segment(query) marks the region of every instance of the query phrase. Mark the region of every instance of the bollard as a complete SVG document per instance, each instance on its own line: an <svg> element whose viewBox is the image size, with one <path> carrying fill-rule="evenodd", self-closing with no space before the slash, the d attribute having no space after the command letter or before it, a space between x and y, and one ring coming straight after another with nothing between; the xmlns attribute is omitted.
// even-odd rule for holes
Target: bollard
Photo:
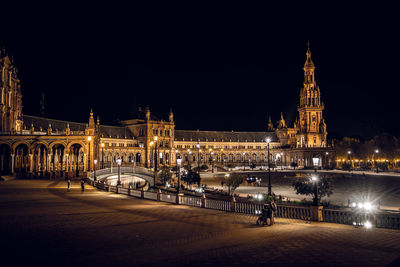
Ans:
<svg viewBox="0 0 400 267"><path fill-rule="evenodd" d="M201 208L206 208L206 197L204 193L203 192L201 199Z"/></svg>
<svg viewBox="0 0 400 267"><path fill-rule="evenodd" d="M311 221L322 222L323 220L322 212L323 206L312 206L310 207L311 217Z"/></svg>
<svg viewBox="0 0 400 267"><path fill-rule="evenodd" d="M235 212L236 200L234 196L233 195L230 203L230 210L231 212Z"/></svg>
<svg viewBox="0 0 400 267"><path fill-rule="evenodd" d="M162 195L160 188L157 192L157 201L161 201L161 193Z"/></svg>
<svg viewBox="0 0 400 267"><path fill-rule="evenodd" d="M180 194L176 194L176 204L178 204L178 205L182 203L183 197L184 194L182 193L178 193Z"/></svg>
<svg viewBox="0 0 400 267"><path fill-rule="evenodd" d="M144 188L142 186L141 191L141 198L144 198Z"/></svg>

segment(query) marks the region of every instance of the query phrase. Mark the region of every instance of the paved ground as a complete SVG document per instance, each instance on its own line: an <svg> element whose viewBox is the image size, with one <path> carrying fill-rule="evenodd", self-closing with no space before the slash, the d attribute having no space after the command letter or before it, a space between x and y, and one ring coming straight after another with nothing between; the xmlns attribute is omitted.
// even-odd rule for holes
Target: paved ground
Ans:
<svg viewBox="0 0 400 267"><path fill-rule="evenodd" d="M14 266L22 264L74 266L79 265L91 266L146 265L256 265L266 264L277 265L381 265L400 263L400 231L373 229L368 231L348 226L322 223L307 224L297 220L279 219L274 227L256 227L254 217L198 208L194 208L138 199L90 189L81 194L78 183L74 184L71 192L66 192L64 182L12 180L0 183L0 220L1 252L3 263L7 257L12 260Z"/></svg>

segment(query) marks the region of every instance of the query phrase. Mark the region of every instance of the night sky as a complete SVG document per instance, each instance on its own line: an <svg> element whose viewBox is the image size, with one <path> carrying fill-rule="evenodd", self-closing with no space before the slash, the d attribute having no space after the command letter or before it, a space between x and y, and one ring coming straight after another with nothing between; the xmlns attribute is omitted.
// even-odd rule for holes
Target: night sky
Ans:
<svg viewBox="0 0 400 267"><path fill-rule="evenodd" d="M104 124L115 124L117 119L128 119L137 108L149 105L153 114L167 120L169 109L173 108L177 129L265 131L268 115L276 123L282 111L291 127L297 115L298 96L302 85L307 40L309 40L316 69L316 77L326 109L324 113L329 137L358 135L366 138L385 131L399 136L399 66L400 58L399 25L394 6L329 6L318 8L288 5L284 7L266 6L159 6L124 6L120 5L108 6L71 4L64 6L47 5L17 6L2 8L0 39L14 58L20 73L23 89L24 114L38 115L40 111L39 102L43 91L45 95L45 115L50 118L86 122L91 107Z"/></svg>

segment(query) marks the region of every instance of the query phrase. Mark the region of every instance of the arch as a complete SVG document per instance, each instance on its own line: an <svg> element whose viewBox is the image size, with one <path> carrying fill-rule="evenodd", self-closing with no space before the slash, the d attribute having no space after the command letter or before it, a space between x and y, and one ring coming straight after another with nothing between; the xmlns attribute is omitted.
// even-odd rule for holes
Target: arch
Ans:
<svg viewBox="0 0 400 267"><path fill-rule="evenodd" d="M11 162L12 146L10 144L4 143L0 143L0 173L7 174L11 173L12 169Z"/></svg>
<svg viewBox="0 0 400 267"><path fill-rule="evenodd" d="M136 153L136 158L135 156L136 162L137 163L141 163L141 153Z"/></svg>
<svg viewBox="0 0 400 267"><path fill-rule="evenodd" d="M65 149L66 147L67 149L67 145L68 146L66 142L62 141L55 141L49 144L49 148L50 150L56 145L63 145Z"/></svg>
<svg viewBox="0 0 400 267"><path fill-rule="evenodd" d="M86 144L80 141L73 141L69 143L68 143L66 147L66 150L69 151L70 151L70 148L75 145L80 145L83 149L83 151L86 155L87 151L86 148Z"/></svg>
<svg viewBox="0 0 400 267"><path fill-rule="evenodd" d="M12 150L15 155L15 151L18 146L22 144L26 145L30 151L31 149L31 143L25 140L23 140L15 142L12 146Z"/></svg>
<svg viewBox="0 0 400 267"><path fill-rule="evenodd" d="M42 141L36 141L32 143L31 146L33 148L35 148L39 145L44 145L47 150L49 149L49 146L46 142Z"/></svg>

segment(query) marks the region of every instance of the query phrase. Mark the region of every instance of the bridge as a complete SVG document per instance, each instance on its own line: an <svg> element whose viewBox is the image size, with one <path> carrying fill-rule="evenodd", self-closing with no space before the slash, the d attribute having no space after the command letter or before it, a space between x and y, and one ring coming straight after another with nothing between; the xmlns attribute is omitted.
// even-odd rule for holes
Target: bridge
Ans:
<svg viewBox="0 0 400 267"><path fill-rule="evenodd" d="M120 178L122 184L140 184L143 186L147 183L150 187L154 186L154 172L143 167L120 167ZM96 179L105 183L112 185L116 185L118 178L118 167L113 167L111 168L106 168L98 170L95 172L89 172L88 178L94 181L94 176L96 172Z"/></svg>

